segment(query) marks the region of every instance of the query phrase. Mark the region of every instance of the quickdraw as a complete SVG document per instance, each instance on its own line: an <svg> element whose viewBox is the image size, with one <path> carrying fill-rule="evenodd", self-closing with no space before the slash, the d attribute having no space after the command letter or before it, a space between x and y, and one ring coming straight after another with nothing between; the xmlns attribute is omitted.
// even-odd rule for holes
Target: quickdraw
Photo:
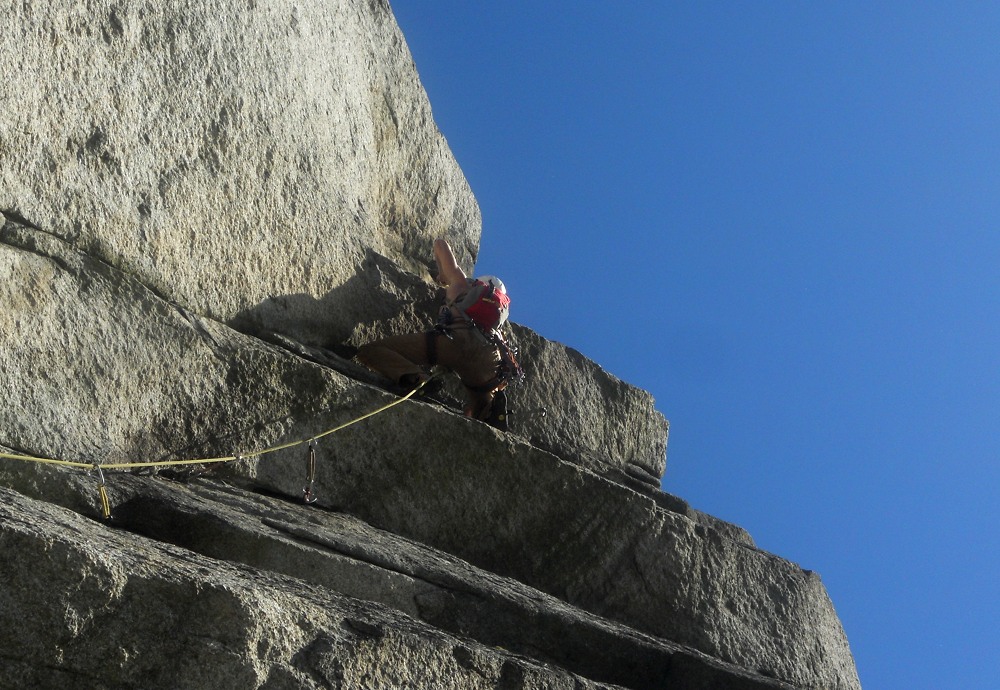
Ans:
<svg viewBox="0 0 1000 690"><path fill-rule="evenodd" d="M317 498L313 491L317 470L316 439L310 439L307 454L307 483L303 490L303 499L306 504L311 504L316 502Z"/></svg>
<svg viewBox="0 0 1000 690"><path fill-rule="evenodd" d="M107 492L105 478L101 467L96 461L92 464L94 469L98 473L99 483L98 489L103 518L108 521L111 517L111 511L109 498Z"/></svg>

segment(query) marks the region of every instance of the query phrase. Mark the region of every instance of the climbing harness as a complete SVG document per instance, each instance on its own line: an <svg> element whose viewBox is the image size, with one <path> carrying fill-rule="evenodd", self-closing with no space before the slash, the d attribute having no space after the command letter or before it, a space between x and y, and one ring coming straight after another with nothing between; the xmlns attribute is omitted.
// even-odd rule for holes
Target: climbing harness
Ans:
<svg viewBox="0 0 1000 690"><path fill-rule="evenodd" d="M443 336L453 341L454 337L444 323L439 322L434 329L426 332L426 349L427 359L429 366L434 366L437 362L437 338Z"/></svg>

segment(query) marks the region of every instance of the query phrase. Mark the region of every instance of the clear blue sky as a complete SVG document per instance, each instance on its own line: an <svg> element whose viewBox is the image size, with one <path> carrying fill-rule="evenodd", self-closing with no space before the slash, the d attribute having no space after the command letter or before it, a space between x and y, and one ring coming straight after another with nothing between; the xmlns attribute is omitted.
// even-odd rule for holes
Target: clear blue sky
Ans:
<svg viewBox="0 0 1000 690"><path fill-rule="evenodd" d="M1000 688L1000 511L996 495L1000 473L1000 4L985 2L682 2L394 0L393 7L431 101L436 120L471 184L485 218L478 272L500 274L510 288L513 320L581 351L616 376L651 392L672 425L663 487L700 509L747 528L761 547L820 573L844 624L865 689Z"/></svg>

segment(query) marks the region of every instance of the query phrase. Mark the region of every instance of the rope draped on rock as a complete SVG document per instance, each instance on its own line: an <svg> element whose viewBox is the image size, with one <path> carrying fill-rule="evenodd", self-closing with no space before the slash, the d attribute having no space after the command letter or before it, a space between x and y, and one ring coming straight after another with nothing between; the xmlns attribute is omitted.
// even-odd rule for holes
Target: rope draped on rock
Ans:
<svg viewBox="0 0 1000 690"><path fill-rule="evenodd" d="M98 476L100 501L104 518L109 519L111 515L103 470L121 470L145 468L159 468L200 464L223 463L258 457L304 444L309 443L308 474L309 485L304 489L306 502L310 503L316 501L312 490L316 469L315 451L316 441L383 412L409 399L425 386L432 379L428 379L402 396L378 408L330 429L305 439L296 440L250 453L211 458L156 461L110 463L84 462L0 452L0 459L8 459L97 471Z"/></svg>

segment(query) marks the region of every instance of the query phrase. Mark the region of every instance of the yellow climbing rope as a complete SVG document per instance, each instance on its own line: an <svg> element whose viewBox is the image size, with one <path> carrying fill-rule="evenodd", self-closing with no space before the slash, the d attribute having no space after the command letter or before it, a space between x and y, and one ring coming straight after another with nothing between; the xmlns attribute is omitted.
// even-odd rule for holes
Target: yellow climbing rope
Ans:
<svg viewBox="0 0 1000 690"><path fill-rule="evenodd" d="M120 470L142 468L149 468L203 464L220 463L252 458L294 447L306 443L312 443L319 439L337 432L357 423L381 413L409 399L427 384L429 380L422 383L404 395L378 408L333 428L306 439L297 440L250 453L210 458L157 461L108 463L102 464L94 462L90 463L10 453L0 452L0 458L63 466L97 471L100 479L99 489L103 512L106 518L110 517L110 507L106 492L103 473L103 469L115 469Z"/></svg>
<svg viewBox="0 0 1000 690"><path fill-rule="evenodd" d="M16 454L0 453L0 458L17 460L30 461L39 463L50 464L87 469L92 468L93 464L89 463L75 462L49 458L36 457Z"/></svg>

